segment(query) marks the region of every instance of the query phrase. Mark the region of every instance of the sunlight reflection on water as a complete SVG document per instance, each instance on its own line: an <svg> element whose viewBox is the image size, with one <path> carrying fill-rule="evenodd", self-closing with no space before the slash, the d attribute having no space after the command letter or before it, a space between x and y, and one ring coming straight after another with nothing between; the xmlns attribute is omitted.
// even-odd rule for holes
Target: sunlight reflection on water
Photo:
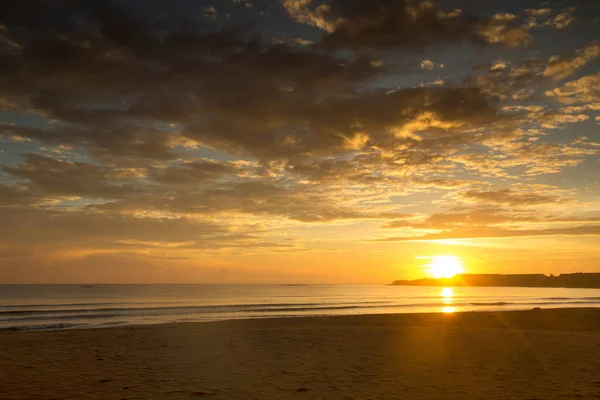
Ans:
<svg viewBox="0 0 600 400"><path fill-rule="evenodd" d="M444 288L443 288L440 295L443 299L443 303L449 305L453 304L453 299L454 293L452 288L448 287Z"/></svg>

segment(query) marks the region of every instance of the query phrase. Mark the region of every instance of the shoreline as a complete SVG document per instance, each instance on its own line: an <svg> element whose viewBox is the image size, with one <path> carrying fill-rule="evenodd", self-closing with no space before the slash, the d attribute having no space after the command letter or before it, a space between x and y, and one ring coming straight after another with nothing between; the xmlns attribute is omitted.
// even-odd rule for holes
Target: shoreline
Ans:
<svg viewBox="0 0 600 400"><path fill-rule="evenodd" d="M600 390L600 308L565 308L523 311L357 315L296 318L276 318L129 326L95 329L0 333L0 399L126 399L149 398L188 399L199 397L219 399L286 399L290 398L358 400L369 399L533 399L596 398Z"/></svg>
<svg viewBox="0 0 600 400"><path fill-rule="evenodd" d="M299 315L282 317L280 316L273 316L223 319L207 321L180 321L152 323L126 323L118 325L108 326L74 326L51 328L22 328L16 327L4 328L0 328L0 335L8 333L32 333L73 331L104 330L135 327L137 328L146 327L150 328L155 327L192 324L210 324L243 321L263 320L286 321L296 319L318 319L363 317L378 316L407 316L411 318L410 316L435 315L469 314L512 313L533 312L557 310L600 310L600 307L583 307L550 307L546 308L538 307L531 307L519 309L512 309L500 310L496 309L480 310L462 310L458 309L450 311L436 311L412 312L400 313L396 312L388 313L372 313L358 314L336 315ZM62 325L61 323L45 325Z"/></svg>

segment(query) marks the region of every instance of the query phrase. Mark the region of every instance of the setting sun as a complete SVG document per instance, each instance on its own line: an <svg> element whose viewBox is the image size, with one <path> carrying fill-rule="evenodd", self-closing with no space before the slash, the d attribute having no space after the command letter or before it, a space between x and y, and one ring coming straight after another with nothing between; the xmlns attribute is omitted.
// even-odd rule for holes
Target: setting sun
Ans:
<svg viewBox="0 0 600 400"><path fill-rule="evenodd" d="M464 273L464 268L461 259L457 257L453 256L434 256L429 266L429 271L433 278L451 278L457 274Z"/></svg>

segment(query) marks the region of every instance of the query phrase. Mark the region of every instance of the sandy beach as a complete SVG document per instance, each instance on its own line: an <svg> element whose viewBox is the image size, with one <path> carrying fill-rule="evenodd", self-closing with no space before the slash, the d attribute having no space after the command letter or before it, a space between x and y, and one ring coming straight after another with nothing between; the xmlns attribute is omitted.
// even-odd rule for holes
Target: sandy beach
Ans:
<svg viewBox="0 0 600 400"><path fill-rule="evenodd" d="M250 320L42 332L0 332L0 399L189 399L201 397L223 399L513 399L529 400L538 399L600 398L600 309L559 309L514 312L435 314L413 314Z"/></svg>

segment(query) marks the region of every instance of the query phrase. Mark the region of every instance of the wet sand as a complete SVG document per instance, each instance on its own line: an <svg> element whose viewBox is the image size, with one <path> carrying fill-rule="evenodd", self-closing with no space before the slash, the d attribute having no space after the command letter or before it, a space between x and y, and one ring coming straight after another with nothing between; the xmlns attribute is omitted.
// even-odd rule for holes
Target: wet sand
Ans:
<svg viewBox="0 0 600 400"><path fill-rule="evenodd" d="M250 320L42 332L0 332L0 399L192 399L201 397L215 399L497 399L600 399L600 309L559 309L512 312L439 314L409 314Z"/></svg>

